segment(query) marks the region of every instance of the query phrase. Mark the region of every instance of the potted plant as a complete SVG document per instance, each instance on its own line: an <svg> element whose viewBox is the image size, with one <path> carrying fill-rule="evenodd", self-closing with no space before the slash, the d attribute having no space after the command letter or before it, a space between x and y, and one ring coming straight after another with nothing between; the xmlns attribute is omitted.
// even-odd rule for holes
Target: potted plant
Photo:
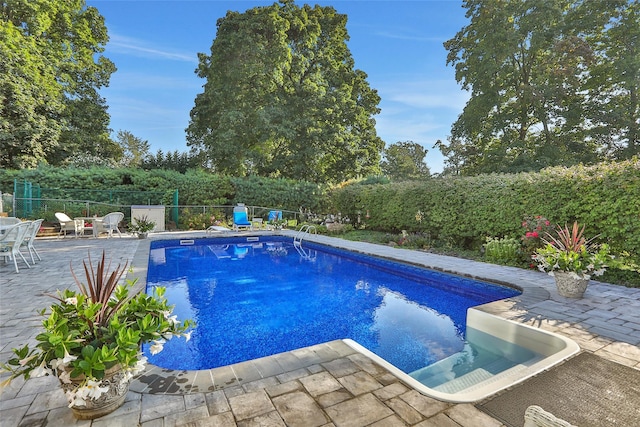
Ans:
<svg viewBox="0 0 640 427"><path fill-rule="evenodd" d="M150 350L152 354L159 352L166 340L176 336L190 337L191 331L186 331L194 325L190 320L178 321L164 297L165 288L155 288L153 296L142 293L130 296L130 291L136 280L127 280L121 285L120 280L127 267L119 265L111 271L104 252L95 269L90 256L83 263L87 283L82 283L71 269L72 275L78 285L79 291L67 289L51 296L56 300L48 309L42 309L44 331L37 335L35 348L27 344L20 348L13 349L15 357L0 366L11 374L6 383L19 376L26 378L57 375L74 415L80 419L93 419L114 411L124 402L131 378L144 369L146 360L141 351L141 344L153 341Z"/></svg>
<svg viewBox="0 0 640 427"><path fill-rule="evenodd" d="M148 219L147 215L139 217L133 218L133 222L129 226L129 231L137 235L141 240L147 237L149 232L153 230L156 224L154 221Z"/></svg>
<svg viewBox="0 0 640 427"><path fill-rule="evenodd" d="M576 221L570 230L568 226L556 228L555 235L547 233L543 240L545 246L537 249L532 258L538 265L538 269L554 276L559 294L566 297L575 298L581 298L592 276L598 276L603 274L612 258L609 246L605 244L597 244L593 241L597 236L587 240L584 236L584 225L581 229Z"/></svg>

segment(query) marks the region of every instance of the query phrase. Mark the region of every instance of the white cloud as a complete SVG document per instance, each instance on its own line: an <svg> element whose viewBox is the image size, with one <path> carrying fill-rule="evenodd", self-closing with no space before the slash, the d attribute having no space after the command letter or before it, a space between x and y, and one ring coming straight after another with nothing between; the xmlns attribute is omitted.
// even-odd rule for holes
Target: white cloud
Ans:
<svg viewBox="0 0 640 427"><path fill-rule="evenodd" d="M111 52L141 57L184 62L188 62L198 64L197 52L192 52L172 51L151 46L146 41L111 33L108 48Z"/></svg>
<svg viewBox="0 0 640 427"><path fill-rule="evenodd" d="M446 37L428 37L417 35L399 32L380 31L376 31L375 34L377 36L386 38L403 40L423 42L431 42L442 43L449 39Z"/></svg>
<svg viewBox="0 0 640 427"><path fill-rule="evenodd" d="M425 160L432 172L441 172L444 166L444 158L438 149L433 147L437 140L445 141L450 132L451 126L461 112L469 98L468 92L462 90L453 79L427 79L421 76L396 75L391 78L387 77L381 82L372 83L372 86L377 88L382 100L380 105L381 113L375 117L377 133L387 144L391 144L402 141L412 141L425 147L429 151Z"/></svg>
<svg viewBox="0 0 640 427"><path fill-rule="evenodd" d="M152 97L147 98L137 97L135 98L119 95L108 96L108 102L110 107L109 111L113 122L120 128L129 129L134 127L138 129L184 129L188 123L189 117L189 109L185 110L184 106L174 105L169 106L165 103L156 103Z"/></svg>
<svg viewBox="0 0 640 427"><path fill-rule="evenodd" d="M444 108L458 111L462 111L469 98L469 93L461 89L454 80L406 80L400 76L392 82L384 82L378 88L381 98L386 102L395 102L411 108Z"/></svg>
<svg viewBox="0 0 640 427"><path fill-rule="evenodd" d="M200 79L194 74L186 74L188 73L176 74L160 75L143 72L117 72L112 75L111 82L111 87L116 87L121 90L134 89L152 89L156 91L175 90L187 90L195 94L202 92L202 87L204 80Z"/></svg>

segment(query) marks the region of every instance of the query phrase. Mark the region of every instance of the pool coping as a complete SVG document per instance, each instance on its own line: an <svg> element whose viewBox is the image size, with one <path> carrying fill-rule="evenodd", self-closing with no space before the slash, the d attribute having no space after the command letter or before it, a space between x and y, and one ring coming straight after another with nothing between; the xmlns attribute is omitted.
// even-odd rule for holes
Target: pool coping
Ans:
<svg viewBox="0 0 640 427"><path fill-rule="evenodd" d="M168 369L149 364L143 373L132 380L130 390L141 393L176 395L211 392L277 376L294 376L302 370L357 353L365 356L384 368L408 386L425 394L424 386L420 387L406 374L351 340L346 339L333 341L217 368L193 371ZM531 278L524 277L523 270L513 268L513 276L508 273L501 277L495 277L495 271L490 277L483 275L480 267L485 263L475 262L478 268L456 268L454 257L434 256L430 253L362 242L353 242L321 235L306 235L305 239L319 244L427 268L439 271L512 287L521 291L521 295L477 306L473 308L501 318L499 314L520 306L533 304L549 299L550 293L537 283L545 276L538 274ZM127 278L136 280L134 291L145 290L151 241L160 240L198 239L225 237L276 236L294 237L296 232L288 230L243 232L207 234L197 233L157 233L140 244L133 258ZM447 396L432 396L440 400L455 401ZM443 262L450 259L452 263Z"/></svg>

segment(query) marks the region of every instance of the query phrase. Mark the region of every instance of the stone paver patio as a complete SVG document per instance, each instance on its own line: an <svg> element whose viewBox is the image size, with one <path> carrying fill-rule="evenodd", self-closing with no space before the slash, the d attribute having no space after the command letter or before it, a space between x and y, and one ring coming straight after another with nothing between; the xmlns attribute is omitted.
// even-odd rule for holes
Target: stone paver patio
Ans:
<svg viewBox="0 0 640 427"><path fill-rule="evenodd" d="M422 426L501 426L499 422L469 404L455 404L442 402L420 394L406 385L399 379L341 341L334 341L282 354L208 371L173 371L151 367L133 383L124 405L112 414L93 421L79 421L74 419L56 379L49 377L14 381L0 394L0 426L139 426L152 427L183 426ZM377 245L347 241L320 236L309 236L318 242L404 261L458 274L516 285L524 290L521 296L481 306L484 310L503 317L561 334L573 339L586 351L640 370L640 321L636 315L640 310L640 289L631 289L597 282L590 285L583 300L571 300L558 296L552 278L542 273ZM44 294L75 285L68 269L71 262L77 272L89 251L96 259L104 248L115 263L131 262L136 277L145 278L149 241L117 237L110 239L65 239L37 240L36 245L43 259L30 269L23 268L16 274L11 263L0 263L0 360L7 361L12 348L34 339L42 322L35 312L51 303ZM205 236L205 233L188 233L189 238Z"/></svg>

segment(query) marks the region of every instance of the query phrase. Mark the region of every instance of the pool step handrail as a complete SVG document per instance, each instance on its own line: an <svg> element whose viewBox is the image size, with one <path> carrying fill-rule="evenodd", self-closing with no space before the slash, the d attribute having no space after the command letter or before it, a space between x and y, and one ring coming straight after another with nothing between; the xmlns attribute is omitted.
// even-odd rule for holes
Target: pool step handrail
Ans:
<svg viewBox="0 0 640 427"><path fill-rule="evenodd" d="M312 234L317 234L317 230L315 226L316 225L304 224L298 231L295 237L294 238L294 246L300 246L305 236Z"/></svg>
<svg viewBox="0 0 640 427"><path fill-rule="evenodd" d="M304 224L299 230L294 238L293 243L294 247L303 259L308 260L315 260L318 251L306 250L302 247L302 242L305 236L312 234L318 234L315 225Z"/></svg>

